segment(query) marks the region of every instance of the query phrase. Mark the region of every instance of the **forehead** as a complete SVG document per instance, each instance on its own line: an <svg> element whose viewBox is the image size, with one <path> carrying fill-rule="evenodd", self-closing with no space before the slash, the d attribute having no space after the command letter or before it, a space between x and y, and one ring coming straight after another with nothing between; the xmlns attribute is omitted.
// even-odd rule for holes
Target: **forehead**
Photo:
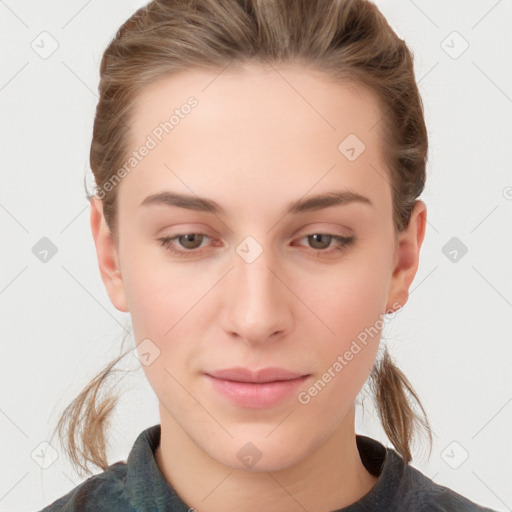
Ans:
<svg viewBox="0 0 512 512"><path fill-rule="evenodd" d="M382 114L375 97L367 88L351 83L339 83L323 73L299 66L282 66L248 65L242 69L214 71L196 69L165 77L144 88L137 96L130 121L130 151L136 150L145 145L152 147L123 181L120 188L130 189L130 197L141 200L149 194L171 188L208 197L208 190L225 191L237 189L241 203L258 194L270 198L297 199L315 186L314 193L344 186L365 195L373 195L377 204L379 196L389 194L378 122Z"/></svg>
<svg viewBox="0 0 512 512"><path fill-rule="evenodd" d="M193 110L194 115L187 124L195 124L196 130L203 127L205 131L211 129L208 121L219 122L218 128L233 129L239 128L242 121L245 132L257 131L261 136L261 123L265 124L268 135L273 135L272 128L288 125L290 135L307 134L307 126L297 125L297 121L309 121L310 132L323 130L325 134L337 132L339 137L349 128L363 138L369 139L373 134L368 132L379 120L382 115L375 96L366 86L348 81L337 81L331 76L313 69L289 64L276 67L262 64L246 64L243 68L239 66L233 69L216 70L194 69L163 77L144 87L135 98L132 114L132 120L137 132L149 133L162 120L167 119L193 96L199 104Z"/></svg>

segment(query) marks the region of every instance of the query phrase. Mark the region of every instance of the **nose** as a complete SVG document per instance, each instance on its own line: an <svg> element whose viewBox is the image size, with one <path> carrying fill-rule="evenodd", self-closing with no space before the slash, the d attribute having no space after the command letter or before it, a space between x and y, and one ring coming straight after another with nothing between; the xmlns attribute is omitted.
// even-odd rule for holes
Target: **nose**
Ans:
<svg viewBox="0 0 512 512"><path fill-rule="evenodd" d="M222 328L229 334L252 344L258 344L275 341L290 331L293 318L293 294L287 286L286 274L281 268L269 250L265 250L253 261L245 259L238 254L234 254L233 261L234 268L226 277L225 285L221 292L224 296L221 318Z"/></svg>

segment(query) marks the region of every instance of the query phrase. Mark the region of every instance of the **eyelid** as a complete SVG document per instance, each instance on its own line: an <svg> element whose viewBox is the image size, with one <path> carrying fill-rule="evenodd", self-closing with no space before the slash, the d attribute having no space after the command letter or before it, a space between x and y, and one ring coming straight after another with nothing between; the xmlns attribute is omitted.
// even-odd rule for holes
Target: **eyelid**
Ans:
<svg viewBox="0 0 512 512"><path fill-rule="evenodd" d="M319 230L314 230L294 239L299 241L314 235L325 235L331 237L331 241L336 242L333 246L326 249L317 249L309 247L309 252L322 256L327 257L339 251L344 251L357 240L354 235L343 236ZM158 240L163 247L172 254L185 258L199 256L204 252L204 248L198 248L189 250L176 248L172 241L186 235L197 235L214 240L208 234L200 232L188 231L190 232L182 232L172 235L160 237Z"/></svg>
<svg viewBox="0 0 512 512"><path fill-rule="evenodd" d="M292 236L295 237L301 233L305 233L303 236L315 234L328 234L333 236L337 236L348 237L355 235L355 231L347 225L343 225L339 223L335 222L314 222L295 230Z"/></svg>

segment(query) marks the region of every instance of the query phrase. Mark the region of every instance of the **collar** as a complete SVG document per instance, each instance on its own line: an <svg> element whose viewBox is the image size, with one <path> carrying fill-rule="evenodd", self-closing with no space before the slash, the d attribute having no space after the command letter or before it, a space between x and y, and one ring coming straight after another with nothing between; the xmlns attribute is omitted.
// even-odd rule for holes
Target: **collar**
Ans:
<svg viewBox="0 0 512 512"><path fill-rule="evenodd" d="M165 512L171 510L175 512L190 512L190 507L184 503L165 479L158 466L155 459L155 451L160 443L161 425L157 424L145 430L138 436L128 457L125 487L126 494L132 506L138 511ZM396 452L370 437L356 434L356 443L363 463L368 471L379 478L377 482L371 490L358 501L335 512L355 512L373 510L381 510L391 503L399 489L408 478L404 478L408 467Z"/></svg>

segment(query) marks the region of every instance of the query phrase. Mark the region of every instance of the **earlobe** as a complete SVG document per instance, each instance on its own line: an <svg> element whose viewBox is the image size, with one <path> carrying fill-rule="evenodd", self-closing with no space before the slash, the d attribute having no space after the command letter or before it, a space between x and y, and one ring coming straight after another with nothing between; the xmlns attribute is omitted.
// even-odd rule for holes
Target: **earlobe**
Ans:
<svg viewBox="0 0 512 512"><path fill-rule="evenodd" d="M397 250L396 266L393 270L386 307L386 313L396 311L405 305L409 296L409 288L413 281L416 274L419 262L420 251L425 235L427 209L425 204L422 200L417 200L411 213L409 224L404 231L400 233Z"/></svg>
<svg viewBox="0 0 512 512"><path fill-rule="evenodd" d="M113 238L108 227L103 214L103 205L102 201L95 197L91 197L90 202L91 209L90 214L90 219L91 229L96 249L98 263L101 277L106 288L111 301L115 308L123 312L128 312L126 297L119 262L118 252Z"/></svg>

